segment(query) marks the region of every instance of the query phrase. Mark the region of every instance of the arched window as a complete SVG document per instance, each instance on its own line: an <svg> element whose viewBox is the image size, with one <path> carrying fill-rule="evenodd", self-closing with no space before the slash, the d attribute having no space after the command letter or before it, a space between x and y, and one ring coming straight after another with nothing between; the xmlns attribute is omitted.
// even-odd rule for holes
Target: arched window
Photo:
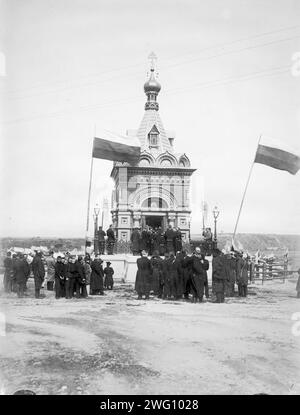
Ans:
<svg viewBox="0 0 300 415"><path fill-rule="evenodd" d="M156 126L154 124L148 135L149 143L149 147L158 147L158 144L159 132Z"/></svg>

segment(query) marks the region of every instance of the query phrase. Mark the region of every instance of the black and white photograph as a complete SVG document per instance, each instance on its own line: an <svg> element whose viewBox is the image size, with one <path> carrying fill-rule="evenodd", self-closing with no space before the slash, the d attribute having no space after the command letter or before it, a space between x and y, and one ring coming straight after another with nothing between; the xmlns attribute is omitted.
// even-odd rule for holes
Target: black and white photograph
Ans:
<svg viewBox="0 0 300 415"><path fill-rule="evenodd" d="M203 395L300 395L300 0L0 0L0 128L1 148L0 259L0 395L82 396L97 395L97 412L133 413L139 409L162 411L188 410L200 413ZM141 407L135 399L146 397Z"/></svg>

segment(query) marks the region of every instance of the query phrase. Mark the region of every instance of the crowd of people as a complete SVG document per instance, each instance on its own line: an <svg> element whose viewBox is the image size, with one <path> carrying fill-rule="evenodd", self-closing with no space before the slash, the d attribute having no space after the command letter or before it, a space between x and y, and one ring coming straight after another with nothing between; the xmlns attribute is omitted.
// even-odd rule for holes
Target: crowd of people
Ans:
<svg viewBox="0 0 300 415"><path fill-rule="evenodd" d="M223 303L225 298L237 295L241 297L247 297L249 277L251 277L251 269L253 263L247 254L234 250L228 251L213 250L212 269L212 285L210 294L207 274L210 264L200 247L196 247L192 255L188 255L184 250L177 251L176 256L170 244L165 247L171 249L165 253L163 258L157 249L150 256L144 248L140 253L141 257L137 259L137 270L135 284L135 289L139 299L150 299L150 293L159 298L177 300L185 299L194 302L202 302L205 294L206 300L211 296L217 303ZM34 256L13 253L9 251L4 261L4 289L6 293L14 292L20 297L26 296L28 278L31 274L34 280L35 298L45 298L40 289L45 288L50 291L55 291L55 298L86 298L90 295L104 295L104 289L113 289L114 281L114 270L108 260L105 267L99 253L92 259L89 254L76 256L67 253L56 258L52 250L47 257L40 252L35 252ZM296 289L298 298L300 296L300 271Z"/></svg>
<svg viewBox="0 0 300 415"><path fill-rule="evenodd" d="M147 250L142 250L141 257L137 261L138 268L136 278L135 289L138 294L138 299L149 299L151 292L159 298L176 300L185 299L194 302L202 302L204 295L208 299L210 295L209 290L207 272L209 268L209 262L206 258L200 247L196 247L193 255L188 255L183 251L178 251L175 256L174 251L165 253L164 259L160 256L158 251L154 252L153 256L149 260ZM212 271L212 292L216 302L220 303L224 302L225 296L232 297L235 295L235 289L236 283L238 288L238 295L242 297L246 297L249 277L249 262L246 254L235 251L224 253L217 249L213 250Z"/></svg>
<svg viewBox="0 0 300 415"><path fill-rule="evenodd" d="M58 256L55 260L53 251L49 251L49 256L45 257L41 252L35 252L34 256L17 253L12 253L9 251L4 261L4 291L8 293L13 292L20 297L26 296L27 284L28 279L32 272L34 280L35 294L35 298L44 298L45 296L40 293L46 282L47 291L55 291L55 299L64 298L70 299L74 297L79 298L88 298L88 292L87 288L89 285L89 295L104 295L104 289L113 289L114 282L113 279L114 271L111 266L111 262L107 260L105 268L103 262L98 254L93 261L88 253L86 256L77 256L67 253L63 256Z"/></svg>
<svg viewBox="0 0 300 415"><path fill-rule="evenodd" d="M131 250L134 255L139 255L142 251L146 251L150 256L157 252L161 257L166 253L182 251L182 233L179 227L172 227L171 225L167 228L165 232L159 227L154 228L147 225L141 229L139 228L134 228L131 235Z"/></svg>

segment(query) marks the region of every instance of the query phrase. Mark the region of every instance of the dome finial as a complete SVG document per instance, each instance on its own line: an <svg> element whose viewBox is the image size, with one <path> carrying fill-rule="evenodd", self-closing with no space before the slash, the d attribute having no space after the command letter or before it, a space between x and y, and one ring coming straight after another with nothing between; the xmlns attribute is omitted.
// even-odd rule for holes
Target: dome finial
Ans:
<svg viewBox="0 0 300 415"><path fill-rule="evenodd" d="M149 61L150 59L150 70L153 72L155 68L154 65L155 67L155 63L157 59L157 57L154 52L151 52L149 56L148 57Z"/></svg>
<svg viewBox="0 0 300 415"><path fill-rule="evenodd" d="M156 59L157 61L157 56L156 56L153 51L148 57L150 61L150 76L148 80L144 85L144 91L147 96L147 101L145 105L145 109L148 110L154 110L158 111L159 107L159 106L156 100L158 94L160 91L161 87L160 83L155 79L154 69Z"/></svg>

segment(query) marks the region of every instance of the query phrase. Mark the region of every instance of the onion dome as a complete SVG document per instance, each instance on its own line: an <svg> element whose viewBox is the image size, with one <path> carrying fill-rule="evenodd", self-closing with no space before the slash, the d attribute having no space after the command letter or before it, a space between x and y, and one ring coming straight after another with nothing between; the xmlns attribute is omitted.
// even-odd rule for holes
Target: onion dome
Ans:
<svg viewBox="0 0 300 415"><path fill-rule="evenodd" d="M150 93L154 93L158 94L159 93L161 89L161 85L160 84L155 78L154 74L154 70L155 69L151 68L151 73L149 79L144 85L144 91L146 94Z"/></svg>

